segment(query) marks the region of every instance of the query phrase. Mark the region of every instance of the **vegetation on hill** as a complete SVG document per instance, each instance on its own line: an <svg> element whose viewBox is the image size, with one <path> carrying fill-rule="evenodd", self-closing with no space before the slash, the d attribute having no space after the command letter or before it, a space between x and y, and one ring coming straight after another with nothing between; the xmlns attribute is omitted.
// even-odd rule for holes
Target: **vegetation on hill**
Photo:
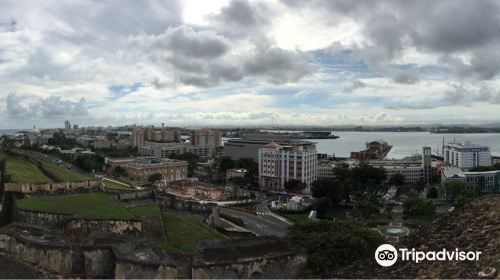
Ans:
<svg viewBox="0 0 500 280"><path fill-rule="evenodd" d="M102 181L104 185L107 189L120 190L133 191L136 189L128 185L121 183L117 183L117 182L106 179L103 179Z"/></svg>
<svg viewBox="0 0 500 280"><path fill-rule="evenodd" d="M46 161L41 164L41 167L54 176L60 181L82 181L95 179L90 175L84 174L70 170L67 169L48 161Z"/></svg>
<svg viewBox="0 0 500 280"><path fill-rule="evenodd" d="M328 271L334 270L339 267L349 264L356 260L369 258L373 258L373 253L378 246L384 242L382 236L370 229L358 225L349 221L319 221L314 222L295 224L290 227L286 239L306 249L308 255L306 268L304 272L306 277L317 277Z"/></svg>
<svg viewBox="0 0 500 280"><path fill-rule="evenodd" d="M158 205L154 203L144 205L136 206L127 209L137 217L160 217L161 215L160 211L161 211Z"/></svg>
<svg viewBox="0 0 500 280"><path fill-rule="evenodd" d="M22 209L30 210L43 211L51 213L70 214L80 218L93 218L102 219L106 218L111 219L125 219L134 218L134 215L121 205L121 204L105 194L100 192L94 193L77 194L61 196L41 196L21 199L17 201L17 206Z"/></svg>
<svg viewBox="0 0 500 280"><path fill-rule="evenodd" d="M73 148L79 146L75 139L71 138L66 138L65 134L61 132L58 132L54 133L53 137L48 140L48 143L51 145L60 147L60 148L65 150Z"/></svg>
<svg viewBox="0 0 500 280"><path fill-rule="evenodd" d="M176 212L174 211L165 211L163 214L163 222L166 230L167 240L161 247L168 253L184 253L193 252L199 240L208 240L221 239L224 237L216 232L201 224L201 217L190 214Z"/></svg>
<svg viewBox="0 0 500 280"><path fill-rule="evenodd" d="M18 157L11 157L6 160L5 166L5 172L11 176L11 181L21 183L49 183L53 181L43 173L36 165L24 158Z"/></svg>

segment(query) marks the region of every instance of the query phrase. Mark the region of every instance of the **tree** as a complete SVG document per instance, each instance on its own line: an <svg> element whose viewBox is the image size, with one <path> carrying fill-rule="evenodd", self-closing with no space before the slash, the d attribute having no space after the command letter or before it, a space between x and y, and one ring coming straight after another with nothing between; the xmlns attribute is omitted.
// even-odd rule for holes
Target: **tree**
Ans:
<svg viewBox="0 0 500 280"><path fill-rule="evenodd" d="M195 170L199 162L200 163L201 162L201 158L197 155L192 153L185 153L181 154L178 154L180 155L174 154L170 155L169 157L173 159L183 160L188 162L188 176L193 176Z"/></svg>
<svg viewBox="0 0 500 280"><path fill-rule="evenodd" d="M466 187L464 183L462 182L450 182L445 185L446 195L449 198L453 199L455 202L455 204L458 200L459 196L463 195L465 193Z"/></svg>
<svg viewBox="0 0 500 280"><path fill-rule="evenodd" d="M158 173L155 173L151 175L148 178L148 182L153 186L158 182L163 179L163 178L162 174Z"/></svg>
<svg viewBox="0 0 500 280"><path fill-rule="evenodd" d="M128 176L128 172L121 166L117 166L113 171L113 176L116 177L124 177Z"/></svg>
<svg viewBox="0 0 500 280"><path fill-rule="evenodd" d="M416 191L420 193L421 192L425 189L425 183L423 179L421 177L416 183L415 181L414 187Z"/></svg>
<svg viewBox="0 0 500 280"><path fill-rule="evenodd" d="M337 165L334 167L334 171L335 177L339 182L344 183L350 179L351 177L351 173L349 167L350 166L346 163L341 163L343 164Z"/></svg>
<svg viewBox="0 0 500 280"><path fill-rule="evenodd" d="M324 197L321 197L316 203L315 207L318 219L319 218L325 218L325 217L330 207L330 201L328 198Z"/></svg>
<svg viewBox="0 0 500 280"><path fill-rule="evenodd" d="M473 192L473 196L479 196L485 189L486 185L486 181L484 176L481 176L477 178L476 182L476 186L474 186Z"/></svg>
<svg viewBox="0 0 500 280"><path fill-rule="evenodd" d="M438 196L438 191L436 187L431 187L427 193L427 198L430 199L436 199Z"/></svg>
<svg viewBox="0 0 500 280"><path fill-rule="evenodd" d="M286 236L287 240L307 250L307 262L305 272L305 278L318 278L318 276L329 278L327 274L341 267L363 259L373 258L373 253L378 246L384 243L383 238L374 231L350 221L336 221L320 220L320 221L304 223L297 223L291 226Z"/></svg>
<svg viewBox="0 0 500 280"><path fill-rule="evenodd" d="M223 157L219 158L219 171L224 172L225 172L229 169L234 168L236 167L236 163L229 157Z"/></svg>
<svg viewBox="0 0 500 280"><path fill-rule="evenodd" d="M92 171L96 171L101 170L102 166L104 166L104 158L101 156L96 154L94 155L84 155L78 156L75 160L76 165L85 170L90 172Z"/></svg>
<svg viewBox="0 0 500 280"><path fill-rule="evenodd" d="M321 198L328 198L332 205L337 205L340 201L341 196L340 189L340 185L338 181L330 179L319 179L312 183L311 190L313 197L320 199Z"/></svg>
<svg viewBox="0 0 500 280"><path fill-rule="evenodd" d="M406 213L410 215L415 216L434 217L435 215L435 207L431 201L424 200L420 198L418 194L413 191L408 194L408 199L404 202L403 206Z"/></svg>
<svg viewBox="0 0 500 280"><path fill-rule="evenodd" d="M403 174L399 173L395 173L390 177L388 182L390 185L401 186L405 184L405 178Z"/></svg>

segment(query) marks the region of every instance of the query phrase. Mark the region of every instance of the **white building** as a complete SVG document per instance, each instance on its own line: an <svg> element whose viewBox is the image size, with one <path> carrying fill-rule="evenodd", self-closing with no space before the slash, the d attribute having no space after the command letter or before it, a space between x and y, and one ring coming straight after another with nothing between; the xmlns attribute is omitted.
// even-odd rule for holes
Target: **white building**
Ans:
<svg viewBox="0 0 500 280"><path fill-rule="evenodd" d="M463 143L451 143L443 145L443 155L445 164L447 164L458 167L464 169L468 169L477 166L491 166L491 155L489 147L481 145L477 145L469 143L461 144Z"/></svg>
<svg viewBox="0 0 500 280"><path fill-rule="evenodd" d="M327 162L323 162L325 163L318 163L317 168L317 178L326 178L328 179L335 178L334 170L335 164L333 163Z"/></svg>
<svg viewBox="0 0 500 280"><path fill-rule="evenodd" d="M372 160L368 162L372 166L384 168L388 179L392 176L399 173L403 175L405 179L405 183L415 183L421 180L425 183L430 183L432 180L432 166L431 147L422 147L422 156L418 155L413 157L397 160Z"/></svg>
<svg viewBox="0 0 500 280"><path fill-rule="evenodd" d="M259 181L262 188L269 190L285 190L285 182L296 180L306 185L304 193L310 193L311 184L317 179L317 152L314 142L302 141L300 143L283 146L273 142L266 145L259 149Z"/></svg>

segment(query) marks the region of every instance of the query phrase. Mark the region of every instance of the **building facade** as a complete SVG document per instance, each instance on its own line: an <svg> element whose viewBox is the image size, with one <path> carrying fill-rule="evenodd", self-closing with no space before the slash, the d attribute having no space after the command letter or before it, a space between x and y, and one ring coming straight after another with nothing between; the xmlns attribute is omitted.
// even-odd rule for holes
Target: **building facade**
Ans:
<svg viewBox="0 0 500 280"><path fill-rule="evenodd" d="M175 142L180 142L181 138L180 133L177 129L167 129L162 126L159 130L153 127L147 128L138 127L140 128L134 128L132 132L132 143L134 147L139 147L144 145L146 141L151 141L164 143Z"/></svg>
<svg viewBox="0 0 500 280"><path fill-rule="evenodd" d="M271 142L274 142L281 145L288 145L292 143L296 143L301 141L295 137L291 135L277 134L246 134L243 139L230 139L224 143L223 152L224 156L230 157L231 159L236 160L243 158L250 158L257 162L258 162L259 158L259 149L263 146ZM305 144L308 141L304 141Z"/></svg>
<svg viewBox="0 0 500 280"><path fill-rule="evenodd" d="M144 185L148 184L148 177L154 174L158 173L162 175L164 181L182 180L187 178L188 167L188 163L185 161L169 159L162 159L147 157L141 157L137 158L107 158L106 163L110 165L109 173L112 173L117 166L123 167L127 172L131 184L138 185Z"/></svg>
<svg viewBox="0 0 500 280"><path fill-rule="evenodd" d="M222 144L222 135L220 131L215 129L201 129L199 130L195 130L191 132L191 134L190 141L192 145L201 146L206 146L211 148L216 149L220 148Z"/></svg>
<svg viewBox="0 0 500 280"><path fill-rule="evenodd" d="M368 161L368 165L369 164L376 167L381 167L385 169L388 180L392 176L396 174L402 174L405 179L405 183L415 183L419 181L423 181L425 183L429 183L432 181L433 173L431 150L430 147L422 147L422 155L417 155L409 158L397 160L376 160Z"/></svg>
<svg viewBox="0 0 500 280"><path fill-rule="evenodd" d="M480 178L484 178L484 184L482 192L489 193L493 192L500 193L500 170L489 171L475 172L468 172L454 166L446 166L442 168L441 177L441 183L444 187L447 183L454 182L459 182L464 183L468 190L471 191L473 188L479 186Z"/></svg>
<svg viewBox="0 0 500 280"><path fill-rule="evenodd" d="M214 149L210 147L206 146L200 146L194 145L187 143L163 143L149 142L145 142L144 144L138 147L138 151L141 156L148 156L160 158L167 158L174 154L178 155L187 153L191 153L201 157L205 157L213 154Z"/></svg>
<svg viewBox="0 0 500 280"><path fill-rule="evenodd" d="M296 180L305 185L304 193L310 193L311 184L317 179L317 151L314 143L310 142L306 144L302 144L283 146L273 142L263 146L259 150L259 181L261 188L266 190L281 191L285 189L285 183L289 181Z"/></svg>
<svg viewBox="0 0 500 280"><path fill-rule="evenodd" d="M492 162L491 155L489 147L481 145L472 144L468 142L464 144L460 143L450 143L443 145L443 156L445 164L458 167L462 169L469 169L476 166L491 166Z"/></svg>

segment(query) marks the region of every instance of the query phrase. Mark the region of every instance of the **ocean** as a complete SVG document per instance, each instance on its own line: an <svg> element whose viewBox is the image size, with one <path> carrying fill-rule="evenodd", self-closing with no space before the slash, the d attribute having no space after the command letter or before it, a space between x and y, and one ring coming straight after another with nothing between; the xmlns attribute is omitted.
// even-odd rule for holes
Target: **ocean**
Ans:
<svg viewBox="0 0 500 280"><path fill-rule="evenodd" d="M427 146L431 147L434 155L437 151L441 154L441 149L444 137L445 143L456 141L457 142L464 142L468 141L474 144L480 144L489 146L493 156L500 156L500 134L492 133L464 134L432 134L428 132L332 132L341 138L336 139L324 139L310 140L317 143L317 149L318 153L334 154L339 157L349 157L351 151L357 151L365 148L365 143L374 140L381 139L386 141L393 146L386 158L393 158L397 159L412 155L417 153L421 153L422 147Z"/></svg>

